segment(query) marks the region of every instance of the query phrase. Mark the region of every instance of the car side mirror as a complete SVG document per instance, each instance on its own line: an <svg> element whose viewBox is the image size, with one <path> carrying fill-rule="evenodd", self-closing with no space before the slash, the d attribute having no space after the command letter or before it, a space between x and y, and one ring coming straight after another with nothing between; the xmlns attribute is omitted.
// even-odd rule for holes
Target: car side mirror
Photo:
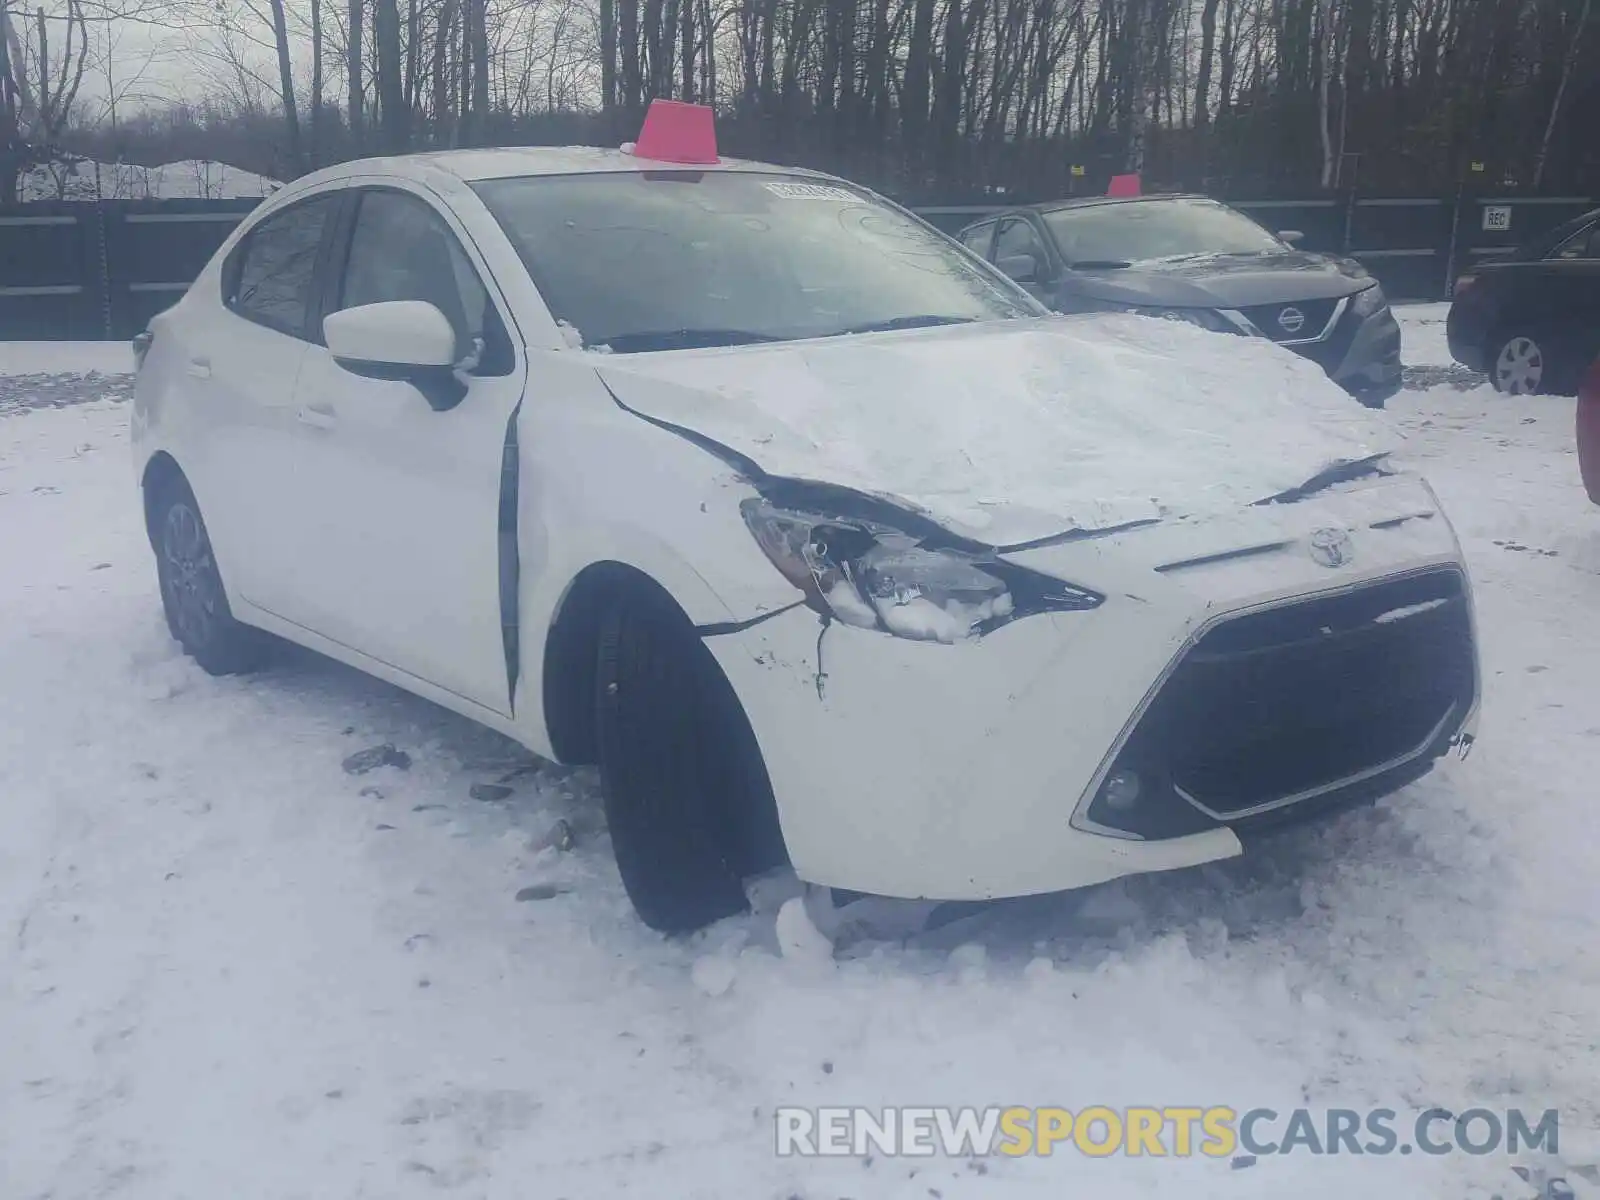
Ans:
<svg viewBox="0 0 1600 1200"><path fill-rule="evenodd" d="M1305 235L1303 231L1291 229L1278 231L1277 235L1279 239L1290 245L1295 245L1304 239Z"/></svg>
<svg viewBox="0 0 1600 1200"><path fill-rule="evenodd" d="M1020 283L1033 283L1037 281L1038 266L1035 257L1031 254L1006 255L998 259L996 265L1006 275L1014 281Z"/></svg>
<svg viewBox="0 0 1600 1200"><path fill-rule="evenodd" d="M435 411L453 408L465 396L466 388L455 375L457 352L455 331L439 308L425 301L407 300L362 305L327 314L322 325L326 345L340 367L365 378L413 383Z"/></svg>

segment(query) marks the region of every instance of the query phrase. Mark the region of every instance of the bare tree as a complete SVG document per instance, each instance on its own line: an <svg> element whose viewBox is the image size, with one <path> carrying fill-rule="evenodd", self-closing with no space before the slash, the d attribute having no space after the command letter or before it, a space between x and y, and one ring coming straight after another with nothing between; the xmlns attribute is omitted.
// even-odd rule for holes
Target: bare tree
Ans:
<svg viewBox="0 0 1600 1200"><path fill-rule="evenodd" d="M73 113L89 56L87 17L81 0L68 0L65 15L49 15L42 6L35 11L31 31L25 31L26 18L12 12L6 4L0 3L0 136L0 202L15 203L20 173L33 161L49 161ZM51 49L50 25L60 22L63 36L59 50ZM56 180L57 191L62 191L61 179Z"/></svg>
<svg viewBox="0 0 1600 1200"><path fill-rule="evenodd" d="M384 152L393 154L404 152L409 143L409 114L406 108L401 55L400 20L395 0L374 0L374 37L377 53L377 87Z"/></svg>
<svg viewBox="0 0 1600 1200"><path fill-rule="evenodd" d="M363 0L348 0L346 43L346 63L348 106L347 116L353 146L359 151L362 144L363 132L363 80L362 64Z"/></svg>
<svg viewBox="0 0 1600 1200"><path fill-rule="evenodd" d="M269 0L279 76L279 85L288 142L288 154L292 170L297 173L302 166L303 158L298 113L295 96L292 61L284 5L284 0Z"/></svg>
<svg viewBox="0 0 1600 1200"><path fill-rule="evenodd" d="M22 137L23 116L31 101L25 99L26 77L20 66L22 59L20 44L11 23L6 0L0 0L0 204L15 204L18 197L18 177L26 164L26 152Z"/></svg>
<svg viewBox="0 0 1600 1200"><path fill-rule="evenodd" d="M998 185L1043 196L1099 185L1113 170L1141 169L1161 185L1338 185L1347 150L1359 155L1365 185L1428 188L1470 159L1488 159L1491 173L1558 187L1600 190L1600 152L1579 132L1600 126L1595 0L492 0L164 0L48 0L45 52L54 66L44 89L32 67L5 70L0 85L0 133L11 148L37 136L40 93L56 105L74 91L62 57L82 58L83 23L154 22L163 6L183 13L194 87L216 98L215 111L167 130L136 123L156 144L247 159L263 174L294 170L362 149L479 143L489 139L611 141L635 124L647 99L664 95L716 104L728 152L841 169L905 194L931 196ZM39 0L0 0L13 34L4 61L39 58L38 20L17 10ZM310 96L304 146L296 96ZM1088 164L1088 182L1068 173L1072 164Z"/></svg>
<svg viewBox="0 0 1600 1200"><path fill-rule="evenodd" d="M1552 139L1574 66L1578 59L1592 8L1592 0L1584 0L1577 19L1576 28L1567 44L1567 48L1563 58L1559 81L1554 94L1534 165L1532 181L1536 188L1541 185Z"/></svg>
<svg viewBox="0 0 1600 1200"><path fill-rule="evenodd" d="M469 144L482 141L489 114L489 49L485 0L463 0L463 31L470 68L470 99L467 140Z"/></svg>
<svg viewBox="0 0 1600 1200"><path fill-rule="evenodd" d="M318 166L323 152L324 56L324 43L322 13L322 0L310 0L312 59L312 68L310 106L310 147L309 164L313 169Z"/></svg>
<svg viewBox="0 0 1600 1200"><path fill-rule="evenodd" d="M1318 0L1318 18L1319 24L1317 65L1318 87L1318 123L1322 153L1321 186L1327 188L1332 186L1336 162L1330 123L1330 88L1335 52L1333 24L1334 0Z"/></svg>

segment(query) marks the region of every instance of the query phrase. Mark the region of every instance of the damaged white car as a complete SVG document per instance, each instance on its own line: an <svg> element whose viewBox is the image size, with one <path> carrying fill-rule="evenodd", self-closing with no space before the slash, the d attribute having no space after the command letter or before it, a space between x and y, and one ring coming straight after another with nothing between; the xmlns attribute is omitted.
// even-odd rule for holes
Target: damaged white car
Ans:
<svg viewBox="0 0 1600 1200"><path fill-rule="evenodd" d="M788 863L808 883L891 897L961 900L1043 893L1233 856L1253 829L1391 793L1470 740L1480 690L1470 589L1455 535L1426 483L1390 464L1387 430L1307 363L1277 348L1134 315L1050 316L1008 280L907 213L846 182L792 169L716 160L702 143L642 138L638 148L467 151L344 164L285 186L240 226L182 300L141 335L134 428L143 503L171 631L207 671L240 671L258 662L271 634L303 644L468 715L561 762L599 764L611 837L627 893L657 930L690 930L742 908L745 878Z"/></svg>

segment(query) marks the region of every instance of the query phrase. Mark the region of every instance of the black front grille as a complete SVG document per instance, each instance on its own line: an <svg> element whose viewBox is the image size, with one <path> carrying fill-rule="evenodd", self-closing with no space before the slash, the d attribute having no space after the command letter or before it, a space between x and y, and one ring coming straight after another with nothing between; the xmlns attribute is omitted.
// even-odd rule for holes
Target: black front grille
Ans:
<svg viewBox="0 0 1600 1200"><path fill-rule="evenodd" d="M1320 341L1293 345L1288 348L1315 362L1325 370L1330 372L1345 361L1362 321L1347 310L1329 333L1328 337Z"/></svg>
<svg viewBox="0 0 1600 1200"><path fill-rule="evenodd" d="M1089 814L1099 822L1148 836L1170 836L1205 828L1295 796L1340 787L1417 754L1442 730L1452 733L1474 697L1476 680L1470 616L1462 578L1456 571L1435 571L1228 620L1210 629L1188 652L1147 709L1114 766L1139 774L1145 798L1138 828L1106 812L1098 799Z"/></svg>
<svg viewBox="0 0 1600 1200"><path fill-rule="evenodd" d="M1317 338L1327 326L1339 301L1334 299L1293 301L1248 307L1241 310L1248 319L1268 337L1275 341L1294 341Z"/></svg>

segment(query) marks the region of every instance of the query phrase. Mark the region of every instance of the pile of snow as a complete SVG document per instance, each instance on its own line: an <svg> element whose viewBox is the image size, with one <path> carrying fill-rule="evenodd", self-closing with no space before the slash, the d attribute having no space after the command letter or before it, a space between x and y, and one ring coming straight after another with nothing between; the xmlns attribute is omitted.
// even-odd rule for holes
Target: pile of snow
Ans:
<svg viewBox="0 0 1600 1200"><path fill-rule="evenodd" d="M90 159L62 158L30 169L19 178L18 194L21 201L60 200L211 198L262 198L281 186L279 182L255 173L212 160L189 159L153 166L118 163L100 163Z"/></svg>

